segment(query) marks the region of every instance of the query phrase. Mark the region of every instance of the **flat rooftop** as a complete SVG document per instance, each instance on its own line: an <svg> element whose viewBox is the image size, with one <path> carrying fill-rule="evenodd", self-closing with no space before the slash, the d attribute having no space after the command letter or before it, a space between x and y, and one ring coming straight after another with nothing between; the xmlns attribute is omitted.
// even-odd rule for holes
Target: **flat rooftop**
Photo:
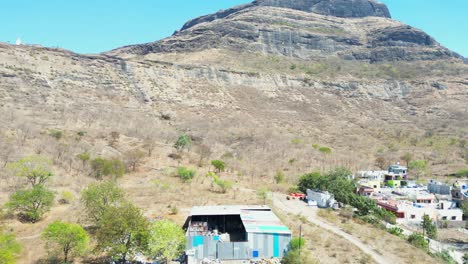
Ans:
<svg viewBox="0 0 468 264"><path fill-rule="evenodd" d="M273 212L270 207L266 206L250 205L231 205L227 206L198 206L192 208L190 216L211 216L234 215L239 215L245 228L247 233L266 233L287 234L291 234L291 232L280 220Z"/></svg>

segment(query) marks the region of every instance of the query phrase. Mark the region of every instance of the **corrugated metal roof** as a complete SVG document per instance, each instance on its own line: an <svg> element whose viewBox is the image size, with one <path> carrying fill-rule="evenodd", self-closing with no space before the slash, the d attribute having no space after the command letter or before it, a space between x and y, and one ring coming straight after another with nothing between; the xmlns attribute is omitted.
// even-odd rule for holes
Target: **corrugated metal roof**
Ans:
<svg viewBox="0 0 468 264"><path fill-rule="evenodd" d="M193 207L191 211L191 216L229 215L240 215L242 221L248 233L266 233L287 234L291 234L291 231L286 226L282 224L280 220L272 211L268 206L201 206L199 207Z"/></svg>

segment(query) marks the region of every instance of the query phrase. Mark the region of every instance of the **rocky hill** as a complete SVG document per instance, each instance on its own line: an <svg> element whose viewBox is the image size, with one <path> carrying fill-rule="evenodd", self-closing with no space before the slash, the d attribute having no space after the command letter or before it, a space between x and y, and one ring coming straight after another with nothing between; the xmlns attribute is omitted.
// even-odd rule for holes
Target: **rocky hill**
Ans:
<svg viewBox="0 0 468 264"><path fill-rule="evenodd" d="M27 155L38 154L53 158L56 175L50 185L55 192L70 191L76 196L93 180L83 164L76 156L80 153L138 163L138 168L120 181L132 200L150 216L158 216L168 211L168 204L181 207L219 202L255 203L256 193L245 189L261 187L288 188L274 184L273 177L279 170L286 175L286 184L293 185L301 173L344 166L352 170L373 169L398 161L408 152L412 158L429 161L425 177L444 177L466 167L468 156L466 144L468 124L468 67L460 56L444 47L423 31L393 20L386 6L371 0L259 0L250 3L191 20L172 36L152 43L128 46L100 54L84 55L64 50L21 45L0 44L0 204L6 202L9 195L21 185L2 165ZM210 191L209 182L200 177L195 184L182 186L168 171L178 166L197 167L202 175L210 169L206 162L212 159L223 159L229 171L223 176L235 182L237 190L229 198ZM71 205L55 207L44 222L34 226L14 222L10 224L18 235L28 241L22 263L33 263L45 255L38 234L45 224L55 219L81 219L78 201ZM182 132L190 135L194 144L189 151L174 154L173 143ZM343 263L350 254L347 246L338 252L339 258L324 256L327 263ZM397 264L411 258L396 249L391 254ZM155 196L163 186L168 185L170 195ZM329 246L318 247L314 255L326 254ZM149 155L135 161L135 151L143 151ZM195 198L186 199L188 192Z"/></svg>
<svg viewBox="0 0 468 264"><path fill-rule="evenodd" d="M465 147L447 143L452 138L457 142L466 140L468 71L460 56L442 46L424 32L391 19L386 5L367 0L344 1L340 0L315 1L263 0L236 7L189 21L172 36L157 42L125 47L98 55L81 55L62 50L1 44L0 49L0 104L3 117L9 116L21 126L25 122L14 119L15 115L31 118L39 131L56 127L66 130L88 130L93 124L97 132L119 130L124 134L151 123L160 131L171 131L159 139L164 142L172 141L177 133L188 132L201 143L212 144L216 155L232 155L236 163L253 155L260 165L239 165L243 171L287 169L290 160L298 160L297 167L306 170L316 167L344 165L357 169L374 167L375 156L385 155L390 160L397 160L403 152L413 152L420 158L432 159L437 172L441 174L464 167L466 157ZM322 144L334 150L333 156L324 161L322 156L312 148L311 144ZM17 132L14 122L2 122L3 126ZM437 150L428 143L441 140ZM436 139L428 139L423 135L442 135ZM278 164L274 169L268 166L272 161ZM126 128L125 121L136 127ZM301 141L300 147L290 142Z"/></svg>
<svg viewBox="0 0 468 264"><path fill-rule="evenodd" d="M211 48L225 48L239 51L258 52L298 58L307 60L332 56L347 60L361 60L370 62L428 60L457 58L461 57L440 45L431 37L422 31L390 19L389 11L385 5L368 0L341 0L313 1L265 0L243 5L191 20L170 38L147 44L131 46L116 50L113 54L126 53L132 53L142 55L150 53L182 52L204 50Z"/></svg>

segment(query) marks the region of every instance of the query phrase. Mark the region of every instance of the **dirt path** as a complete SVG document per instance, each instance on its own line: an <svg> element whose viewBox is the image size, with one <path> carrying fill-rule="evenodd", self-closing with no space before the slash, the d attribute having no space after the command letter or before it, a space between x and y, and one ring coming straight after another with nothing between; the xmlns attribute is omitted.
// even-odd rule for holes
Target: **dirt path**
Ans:
<svg viewBox="0 0 468 264"><path fill-rule="evenodd" d="M357 238L341 230L340 228L327 223L320 220L316 217L315 212L312 208L307 207L305 203L301 203L295 200L287 201L284 194L275 193L273 196L273 206L285 212L295 214L300 214L307 218L307 220L313 224L318 226L344 238L356 246L360 249L365 253L372 257L377 263L384 264L391 263L382 256L375 251L370 247Z"/></svg>

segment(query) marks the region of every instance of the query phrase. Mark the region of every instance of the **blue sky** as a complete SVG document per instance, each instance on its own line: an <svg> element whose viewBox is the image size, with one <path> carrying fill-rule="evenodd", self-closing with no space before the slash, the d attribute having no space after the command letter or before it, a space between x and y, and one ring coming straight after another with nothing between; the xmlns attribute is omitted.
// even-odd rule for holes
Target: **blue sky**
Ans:
<svg viewBox="0 0 468 264"><path fill-rule="evenodd" d="M19 36L24 42L53 47L61 47L81 53L96 53L131 44L150 42L169 36L189 19L239 4L249 2L248 0L103 0L2 0L0 12L0 41L14 43ZM380 0L388 5L392 14L393 18L424 30L445 46L463 55L468 58L468 0Z"/></svg>

